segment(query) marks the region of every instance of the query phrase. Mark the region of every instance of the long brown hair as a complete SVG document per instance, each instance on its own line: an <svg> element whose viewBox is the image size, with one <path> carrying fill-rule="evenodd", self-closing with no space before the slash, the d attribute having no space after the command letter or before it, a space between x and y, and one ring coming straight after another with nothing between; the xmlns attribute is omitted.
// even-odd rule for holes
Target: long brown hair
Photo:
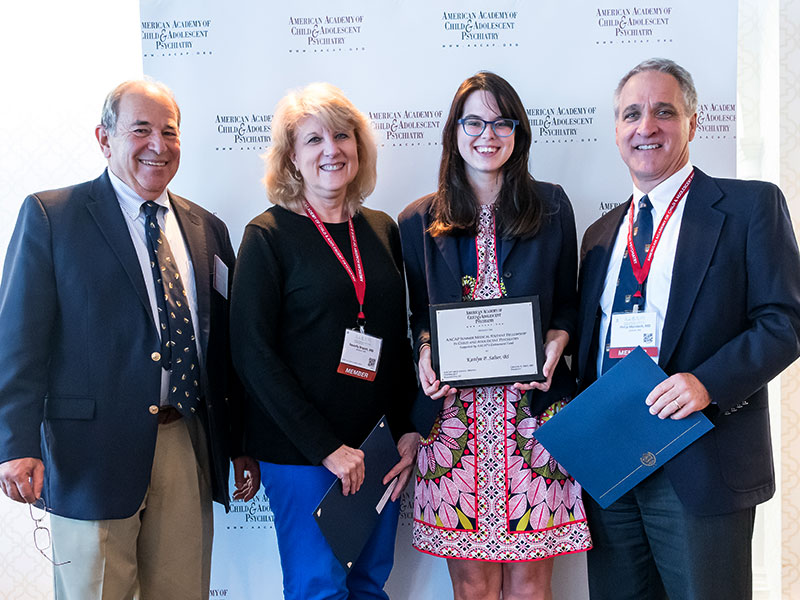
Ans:
<svg viewBox="0 0 800 600"><path fill-rule="evenodd" d="M464 160L460 154L457 142L458 122L467 98L475 90L483 90L491 94L496 101L502 117L519 120L514 133L514 150L502 168L503 182L495 205L498 233L504 237L531 237L539 230L543 216L542 202L535 193L533 179L528 170L529 151L532 137L530 126L524 107L517 93L505 79L491 72L482 71L462 82L453 99L442 137L443 148L439 173L438 188L431 205L432 221L429 231L432 236L466 234L473 235L477 234L478 200L467 178Z"/></svg>

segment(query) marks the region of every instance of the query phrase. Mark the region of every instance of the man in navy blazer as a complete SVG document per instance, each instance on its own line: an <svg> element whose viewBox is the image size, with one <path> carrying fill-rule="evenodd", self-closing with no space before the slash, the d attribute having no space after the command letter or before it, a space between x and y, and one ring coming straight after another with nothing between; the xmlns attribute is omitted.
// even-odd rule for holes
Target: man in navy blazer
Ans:
<svg viewBox="0 0 800 600"><path fill-rule="evenodd" d="M766 385L800 354L800 259L785 200L779 189L770 183L712 178L689 163L689 143L695 135L697 96L690 74L672 61L654 58L640 64L623 77L615 93L616 143L633 179L633 197L595 222L585 233L581 249L578 370L580 388L590 385L618 345L607 333L613 318L624 324L625 312L612 310L617 283L630 268L628 229L641 212L645 194L652 204L654 237L648 251L653 253L649 274L643 285L645 313L653 314L657 360L669 378L654 388L645 401L654 418L680 419L700 410L710 418L715 427L605 510L586 496L589 522L595 547L587 554L591 598L743 599L752 597L751 544L756 505L769 499L775 491ZM674 208L659 235L659 223ZM688 185L688 193L680 200L680 189Z"/></svg>
<svg viewBox="0 0 800 600"><path fill-rule="evenodd" d="M227 295L235 258L225 225L210 212L166 190L178 167L180 155L180 111L169 89L155 82L129 81L115 88L108 96L96 135L109 166L100 178L70 187L31 195L24 201L7 253L0 296L0 487L13 500L36 504L50 512L55 562L55 582L57 598L208 598L213 499L228 506L229 459L235 456L238 496L247 500L258 488L258 465L241 455L236 408L240 390L229 359ZM162 365L155 280L148 255L143 202L156 202L158 223L177 263L190 312L199 360L199 406L185 412L166 402L169 373Z"/></svg>

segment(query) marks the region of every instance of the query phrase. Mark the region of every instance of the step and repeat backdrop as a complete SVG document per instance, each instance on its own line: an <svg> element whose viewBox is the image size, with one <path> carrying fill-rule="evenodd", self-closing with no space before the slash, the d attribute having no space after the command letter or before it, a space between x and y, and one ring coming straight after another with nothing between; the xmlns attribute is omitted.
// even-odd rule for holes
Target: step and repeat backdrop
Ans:
<svg viewBox="0 0 800 600"><path fill-rule="evenodd" d="M270 206L263 187L263 154L271 144L271 123L275 105L287 91L318 80L337 84L372 121L379 149L377 188L366 204L395 216L410 202L435 188L441 148L441 132L453 95L462 80L480 70L492 70L510 81L523 100L533 133L530 169L535 178L562 184L574 205L579 237L587 225L631 195L631 180L615 146L612 93L623 73L642 60L653 57L671 57L693 73L700 97L697 136L691 147L692 161L713 176L735 176L737 4L724 0L578 0L571 1L425 0L260 2L253 0L140 0L143 72L171 86L182 109L182 165L170 188L217 213L227 224L236 245L248 220ZM230 515L217 508L211 598L278 598L281 594L281 576L269 500L262 492L249 503L235 503ZM451 591L444 561L417 553L410 546L411 498L405 491L398 534L396 566L387 588L392 599L448 597ZM582 557L563 557L556 562L555 593L560 598L585 598Z"/></svg>

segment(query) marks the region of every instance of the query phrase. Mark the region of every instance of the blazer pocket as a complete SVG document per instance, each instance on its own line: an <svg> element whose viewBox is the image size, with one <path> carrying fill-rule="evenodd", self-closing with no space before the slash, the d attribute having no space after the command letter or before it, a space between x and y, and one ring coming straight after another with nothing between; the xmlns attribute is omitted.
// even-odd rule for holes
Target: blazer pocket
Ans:
<svg viewBox="0 0 800 600"><path fill-rule="evenodd" d="M44 415L46 419L66 419L89 420L93 419L95 415L95 402L94 398L61 396L54 396L45 398Z"/></svg>
<svg viewBox="0 0 800 600"><path fill-rule="evenodd" d="M751 400L751 404L728 416L719 416L714 420L718 458L722 477L731 490L740 493L747 493L772 485L773 477L773 468L771 458L769 436L769 414L766 405L754 406Z"/></svg>

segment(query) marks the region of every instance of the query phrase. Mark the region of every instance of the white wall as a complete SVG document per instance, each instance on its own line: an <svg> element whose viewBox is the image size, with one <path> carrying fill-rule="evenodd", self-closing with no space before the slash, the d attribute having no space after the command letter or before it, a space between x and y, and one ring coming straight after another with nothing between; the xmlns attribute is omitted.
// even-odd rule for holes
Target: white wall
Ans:
<svg viewBox="0 0 800 600"><path fill-rule="evenodd" d="M138 0L80 0L76 3L53 0L30 0L26 2L9 1L0 3L0 77L3 83L0 97L0 262L4 259L8 241L24 196L34 191L64 186L96 177L106 164L92 133L99 120L104 95L120 81L142 75ZM27 507L10 501L0 492L0 600L35 600L52 598L51 566L35 549L32 536L33 526Z"/></svg>
<svg viewBox="0 0 800 600"><path fill-rule="evenodd" d="M141 76L141 49L139 39L139 4L137 0L82 0L76 4L52 0L30 1L26 4L5 1L0 7L0 49L3 92L0 96L0 230L0 262L3 256L22 197L32 191L62 186L94 177L105 164L93 138L93 129L98 120L102 98L111 87L123 79ZM740 124L754 123L739 131L739 165L744 174L751 177L776 178L775 122L759 124L777 102L774 69L777 63L774 55L761 53L764 42L777 36L774 12L778 0L770 0L766 5L760 0L740 0L740 9L746 20L740 22L740 48ZM0 502L0 600L52 599L50 564L35 551L32 538L33 527L26 508L1 497ZM765 520L769 533L757 532L756 548L774 549L777 544L774 507ZM763 570L762 598L779 598L780 584L774 571L756 559ZM567 585L558 582L580 570L580 564L566 568L565 561L559 564L556 575L556 588ZM581 557L569 559L579 563Z"/></svg>

